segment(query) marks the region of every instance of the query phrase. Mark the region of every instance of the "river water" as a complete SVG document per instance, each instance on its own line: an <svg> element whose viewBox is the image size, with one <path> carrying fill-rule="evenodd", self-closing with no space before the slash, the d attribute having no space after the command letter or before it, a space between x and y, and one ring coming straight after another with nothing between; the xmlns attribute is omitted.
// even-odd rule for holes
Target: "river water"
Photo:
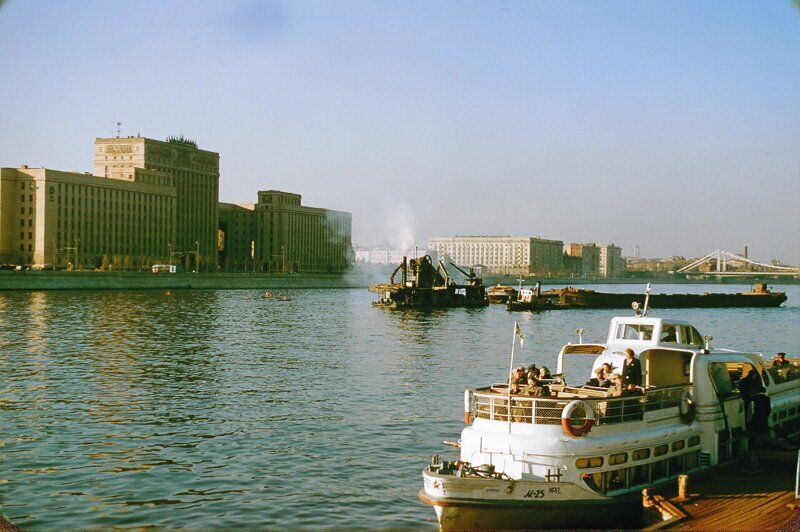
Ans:
<svg viewBox="0 0 800 532"><path fill-rule="evenodd" d="M399 312L371 307L375 295L363 290L294 290L290 302L266 301L260 291L184 291L172 292L0 292L0 513L26 529L121 526L206 527L435 527L434 511L417 500L422 469L432 453L456 456L441 440L456 440L462 427L463 388L502 381L507 372L514 320L518 320L527 341L515 354L518 363L536 362L554 368L557 352L564 343L577 340L575 328L585 328L584 340L604 340L609 318L629 311L590 310L508 313L503 306L428 312ZM654 310L653 315L686 318L703 333L715 336L714 346L800 355L800 286L777 287L790 296L785 308L773 309ZM741 291L744 287L712 285L658 285L658 292ZM595 285L602 291L641 291L641 286ZM585 381L589 369L583 368L571 381Z"/></svg>

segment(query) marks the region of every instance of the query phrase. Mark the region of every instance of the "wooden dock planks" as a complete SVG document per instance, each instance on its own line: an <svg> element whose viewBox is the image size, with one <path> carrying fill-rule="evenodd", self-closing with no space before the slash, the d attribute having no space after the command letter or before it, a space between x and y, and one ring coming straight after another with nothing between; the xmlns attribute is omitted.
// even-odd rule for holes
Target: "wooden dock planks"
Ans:
<svg viewBox="0 0 800 532"><path fill-rule="evenodd" d="M686 530L775 530L781 528L790 521L798 519L797 510L788 506L795 502L794 491L795 477L793 468L786 468L782 470L763 469L755 473L742 466L722 470L717 474L690 482L690 494L699 494L686 502L681 503L672 499L687 514L687 518L670 528Z"/></svg>

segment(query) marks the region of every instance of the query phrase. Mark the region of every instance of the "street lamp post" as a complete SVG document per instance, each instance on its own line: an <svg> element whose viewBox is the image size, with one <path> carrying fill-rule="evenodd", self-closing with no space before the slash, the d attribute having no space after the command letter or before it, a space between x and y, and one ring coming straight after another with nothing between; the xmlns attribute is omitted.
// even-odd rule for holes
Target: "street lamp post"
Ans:
<svg viewBox="0 0 800 532"><path fill-rule="evenodd" d="M196 240L195 243L195 273L198 273L200 268L200 262L199 245L199 241Z"/></svg>

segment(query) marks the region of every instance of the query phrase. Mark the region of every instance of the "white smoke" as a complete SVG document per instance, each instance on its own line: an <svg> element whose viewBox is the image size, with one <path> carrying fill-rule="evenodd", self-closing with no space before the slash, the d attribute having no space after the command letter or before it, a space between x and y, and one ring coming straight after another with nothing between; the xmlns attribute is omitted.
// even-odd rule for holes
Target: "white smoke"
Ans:
<svg viewBox="0 0 800 532"><path fill-rule="evenodd" d="M393 207L388 213L385 232L390 248L404 253L409 256L413 256L414 250L416 243L415 237L416 223L416 217L411 207L405 204L400 204Z"/></svg>

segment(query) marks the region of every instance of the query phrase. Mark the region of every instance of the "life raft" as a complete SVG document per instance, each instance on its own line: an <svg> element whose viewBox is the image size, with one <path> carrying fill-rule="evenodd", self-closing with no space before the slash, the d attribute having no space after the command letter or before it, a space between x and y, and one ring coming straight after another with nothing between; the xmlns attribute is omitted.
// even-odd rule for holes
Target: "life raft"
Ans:
<svg viewBox="0 0 800 532"><path fill-rule="evenodd" d="M686 423L690 423L694 420L696 407L690 392L688 390L684 390L680 393L679 400L679 414L681 419Z"/></svg>
<svg viewBox="0 0 800 532"><path fill-rule="evenodd" d="M565 433L572 437L580 437L589 433L595 422L595 416L593 411L589 404L580 400L575 400L566 405L562 412L561 419L562 427ZM585 416L583 423L580 427L575 427L570 423L573 412L579 407L583 409Z"/></svg>

